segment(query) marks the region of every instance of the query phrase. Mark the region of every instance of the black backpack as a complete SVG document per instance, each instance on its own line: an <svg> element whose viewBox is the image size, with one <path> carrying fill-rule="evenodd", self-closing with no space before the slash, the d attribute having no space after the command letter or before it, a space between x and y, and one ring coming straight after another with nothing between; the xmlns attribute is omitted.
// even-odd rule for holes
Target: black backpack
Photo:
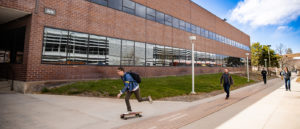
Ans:
<svg viewBox="0 0 300 129"><path fill-rule="evenodd" d="M132 72L128 72L137 83L141 83L141 79L139 75L139 74Z"/></svg>

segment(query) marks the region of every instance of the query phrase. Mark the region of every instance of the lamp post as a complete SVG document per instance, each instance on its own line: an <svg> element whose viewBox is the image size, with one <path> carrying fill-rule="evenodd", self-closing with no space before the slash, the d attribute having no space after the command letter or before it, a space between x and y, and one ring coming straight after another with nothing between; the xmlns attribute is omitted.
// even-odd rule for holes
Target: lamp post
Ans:
<svg viewBox="0 0 300 129"><path fill-rule="evenodd" d="M266 45L268 46L268 50L269 62L269 66L267 67L271 67L270 52L270 49L271 45ZM268 68L268 72L271 77L271 73L269 69Z"/></svg>
<svg viewBox="0 0 300 129"><path fill-rule="evenodd" d="M267 68L267 59L264 59L265 63L265 68Z"/></svg>
<svg viewBox="0 0 300 129"><path fill-rule="evenodd" d="M246 64L247 62L247 75L248 83L250 81L249 78L249 68L248 64L249 66L248 59L249 53L245 53L247 57Z"/></svg>
<svg viewBox="0 0 300 129"><path fill-rule="evenodd" d="M196 94L194 90L194 45L193 41L197 40L196 39L196 36L190 36L189 38L191 42L192 46L192 90L191 94Z"/></svg>

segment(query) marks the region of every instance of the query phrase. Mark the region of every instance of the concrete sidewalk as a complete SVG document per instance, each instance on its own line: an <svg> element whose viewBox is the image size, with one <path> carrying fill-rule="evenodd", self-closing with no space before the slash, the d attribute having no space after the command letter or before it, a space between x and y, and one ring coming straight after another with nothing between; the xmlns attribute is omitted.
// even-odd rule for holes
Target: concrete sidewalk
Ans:
<svg viewBox="0 0 300 129"><path fill-rule="evenodd" d="M253 103L270 93L279 88L284 83L279 79L274 79L269 82L269 87L259 83L232 91L232 97L227 101L224 100L225 94L221 94L216 96L192 102L182 102L160 101L155 101L152 105L147 102L139 103L135 100L130 100L134 111L143 111L143 118L124 120L119 119L120 114L126 111L124 99L114 99L90 97L67 96L53 95L27 94L11 93L0 93L0 103L1 107L0 114L0 129L35 129L39 128L48 129L97 129L120 128L133 128L131 127L142 128L152 127L158 119L168 127L178 128L188 124L187 128L193 128L193 124L189 124L202 118L205 119L213 113L235 104L263 90L264 91L261 96L254 100ZM251 104L247 103L243 108L245 108ZM214 125L217 127L223 123L219 123ZM236 114L243 110L238 110L234 113ZM160 127L158 122L157 128ZM164 121L169 121L168 124Z"/></svg>
<svg viewBox="0 0 300 129"><path fill-rule="evenodd" d="M249 97L241 101L219 111L212 114L204 118L183 127L181 129L215 129L213 128L222 129L300 129L300 109L299 111L300 103L300 83L295 82L296 78L291 81L291 87L292 91L285 91L285 86L283 85L279 88L264 97L261 97L268 92L268 89L259 93ZM248 104L253 102L258 98L263 98L251 105ZM246 104L247 108L244 108Z"/></svg>

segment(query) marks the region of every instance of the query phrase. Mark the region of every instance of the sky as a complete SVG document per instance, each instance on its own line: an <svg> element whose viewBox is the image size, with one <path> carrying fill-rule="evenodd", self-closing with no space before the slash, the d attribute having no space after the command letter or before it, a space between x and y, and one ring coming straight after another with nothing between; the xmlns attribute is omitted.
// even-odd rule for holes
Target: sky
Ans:
<svg viewBox="0 0 300 129"><path fill-rule="evenodd" d="M291 48L294 53L300 53L300 0L191 0L222 19L226 18L228 23L249 35L251 44L255 42L259 42L264 45L271 45L272 49L276 50L281 42L285 48Z"/></svg>

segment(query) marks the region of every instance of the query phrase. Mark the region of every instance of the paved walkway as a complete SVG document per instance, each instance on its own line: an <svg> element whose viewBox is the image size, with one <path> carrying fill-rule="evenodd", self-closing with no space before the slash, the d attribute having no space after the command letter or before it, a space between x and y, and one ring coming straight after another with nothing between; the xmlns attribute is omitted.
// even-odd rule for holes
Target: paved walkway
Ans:
<svg viewBox="0 0 300 129"><path fill-rule="evenodd" d="M139 103L136 101L131 101L133 110L138 111L143 111L143 117L141 118L126 120L120 120L119 115L126 110L125 104L123 99L113 99L90 97L64 96L55 95L23 94L7 92L0 92L0 103L1 107L0 114L0 129L33 129L37 128L50 129L92 129L125 128L147 128L189 128L226 128L233 123L235 123L235 117L244 112L254 105L273 93L277 93L288 94L288 93L292 94L291 98L300 95L300 89L296 91L296 86L295 82L292 82L294 87L292 92L285 93L280 88L284 82L279 79L269 81L268 87L260 83L249 86L233 91L230 100L224 100L225 95L223 94L193 102L182 102L156 101L152 104L146 103ZM290 99L291 103L296 104L297 99ZM268 108L262 107L262 111L266 110L268 111L272 109ZM266 127L273 125L271 124L265 124ZM297 109L292 109L293 113ZM268 100L269 103L274 101ZM275 117L273 121L276 121Z"/></svg>

